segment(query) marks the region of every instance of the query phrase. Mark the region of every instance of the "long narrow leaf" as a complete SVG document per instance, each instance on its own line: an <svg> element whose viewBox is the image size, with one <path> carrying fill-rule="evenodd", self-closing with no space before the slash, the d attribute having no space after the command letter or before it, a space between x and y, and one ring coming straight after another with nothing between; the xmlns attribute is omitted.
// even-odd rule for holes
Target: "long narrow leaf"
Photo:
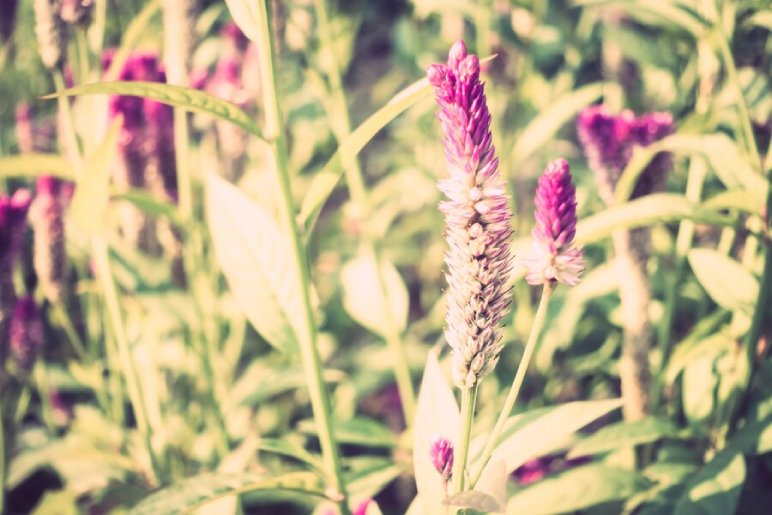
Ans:
<svg viewBox="0 0 772 515"><path fill-rule="evenodd" d="M138 81L116 81L81 85L48 95L42 98L49 99L65 96L72 96L96 94L106 94L145 97L175 107L181 108L188 111L212 115L223 120L233 123L258 137L263 138L261 130L255 122L252 117L232 103L199 90L168 84Z"/></svg>
<svg viewBox="0 0 772 515"><path fill-rule="evenodd" d="M0 177L5 178L20 178L24 177L35 178L45 175L52 176L72 181L75 177L75 171L65 158L59 155L53 154L25 154L0 158Z"/></svg>

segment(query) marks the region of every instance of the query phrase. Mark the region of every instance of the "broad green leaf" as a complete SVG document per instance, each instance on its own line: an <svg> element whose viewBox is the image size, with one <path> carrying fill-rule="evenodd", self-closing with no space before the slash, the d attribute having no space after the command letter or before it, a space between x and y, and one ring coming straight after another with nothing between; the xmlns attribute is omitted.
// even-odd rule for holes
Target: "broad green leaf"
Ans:
<svg viewBox="0 0 772 515"><path fill-rule="evenodd" d="M595 242L608 237L616 230L647 226L659 223L673 222L687 219L702 223L731 226L735 223L734 219L713 212L705 211L682 195L669 193L660 193L645 196L617 206L612 207L578 222L575 242L580 245Z"/></svg>
<svg viewBox="0 0 772 515"><path fill-rule="evenodd" d="M746 20L745 19L744 25L750 27L755 26L766 29L768 31L772 31L772 10L763 10L756 12L752 15Z"/></svg>
<svg viewBox="0 0 772 515"><path fill-rule="evenodd" d="M156 198L146 190L134 189L112 195L112 199L126 201L132 204L141 211L153 217L159 218L164 218L168 220L178 227L182 227L183 224L176 206L168 201L160 200Z"/></svg>
<svg viewBox="0 0 772 515"><path fill-rule="evenodd" d="M713 249L699 248L690 250L687 256L690 265L696 277L713 301L722 307L732 311L739 310L747 314L752 314L758 294L758 280L737 261Z"/></svg>
<svg viewBox="0 0 772 515"><path fill-rule="evenodd" d="M394 332L401 333L405 328L407 323L409 299L407 290L399 273L392 263L381 256L379 268L376 264L376 258L371 254L364 254L346 263L341 271L343 290L343 305L348 314L359 323L371 331L384 337Z"/></svg>
<svg viewBox="0 0 772 515"><path fill-rule="evenodd" d="M621 406L621 399L593 401L578 401L550 407L536 409L511 417L506 423L493 452L491 461L499 459L505 462L507 472L512 472L530 459L550 453L564 445L566 438L585 426ZM479 457L486 434L475 440L472 445L472 456ZM480 467L478 462L473 469ZM528 446L522 443L528 441Z"/></svg>
<svg viewBox="0 0 772 515"><path fill-rule="evenodd" d="M83 174L78 180L70 210L73 221L79 228L90 234L101 234L105 229L107 209L109 201L109 185L112 174L112 163L115 158L119 132L123 120L119 117L113 122L104 139L85 163L85 169Z"/></svg>
<svg viewBox="0 0 772 515"><path fill-rule="evenodd" d="M720 453L699 472L690 482L688 489L679 500L674 511L674 515L722 515L735 513L740 496L746 473L745 461L741 453L724 451Z"/></svg>
<svg viewBox="0 0 772 515"><path fill-rule="evenodd" d="M336 420L334 424L335 428L336 439L341 443L357 445L368 447L393 447L397 444L393 433L384 425L374 420L363 417L358 417L348 420ZM298 425L298 429L303 432L314 435L318 433L316 423L312 420L303 420Z"/></svg>
<svg viewBox="0 0 772 515"><path fill-rule="evenodd" d="M447 505L472 509L483 512L502 512L507 503L507 485L509 478L505 463L501 460L493 460L487 465L474 489L461 492L451 496L444 501Z"/></svg>
<svg viewBox="0 0 772 515"><path fill-rule="evenodd" d="M261 491L266 492L276 491L315 497L325 497L324 487L316 474L309 472L295 472L268 478L264 474L252 473L230 474L208 473L185 479L178 483L150 495L129 511L129 515L152 515L172 513L189 512L208 503L230 495Z"/></svg>
<svg viewBox="0 0 772 515"><path fill-rule="evenodd" d="M653 442L663 438L673 437L677 435L678 429L670 422L666 420L653 418L648 418L633 422L619 422L605 427L581 441L572 447L567 456L568 459L611 451L621 448Z"/></svg>
<svg viewBox="0 0 772 515"><path fill-rule="evenodd" d="M568 470L553 477L547 477L524 488L511 496L507 504L507 515L544 515L571 512L602 503L624 499L644 488L647 482L639 475L629 470L614 468L599 464L592 464Z"/></svg>
<svg viewBox="0 0 772 515"><path fill-rule="evenodd" d="M413 449L413 465L418 493L418 502L422 507L416 512L428 515L446 512L441 500L445 497L445 486L441 476L435 468L430 459L431 445L436 438L443 438L454 444L460 431L460 415L453 392L443 376L435 351L429 351L418 398L415 419Z"/></svg>
<svg viewBox="0 0 772 515"><path fill-rule="evenodd" d="M181 108L187 111L211 115L234 124L261 138L262 132L251 116L232 103L204 92L190 88L168 84L138 81L116 81L81 85L48 95L42 98L50 99L65 96L72 96L96 94L104 94L145 97L175 107Z"/></svg>
<svg viewBox="0 0 772 515"><path fill-rule="evenodd" d="M494 512L498 513L502 511L503 507L494 497L487 493L476 490L468 490L450 496L443 503L457 508L471 509L480 512Z"/></svg>
<svg viewBox="0 0 772 515"><path fill-rule="evenodd" d="M26 154L6 157L0 157L0 178L20 178L24 177L35 178L42 176L52 176L68 180L74 180L76 176L75 170L64 157L54 154Z"/></svg>
<svg viewBox="0 0 772 515"><path fill-rule="evenodd" d="M532 120L528 124L520 133L512 150L511 162L518 163L524 161L540 148L548 141L553 138L556 132L567 123L573 121L579 112L603 95L604 88L609 86L604 83L594 83L572 90L556 100L549 108L543 111Z"/></svg>
<svg viewBox="0 0 772 515"><path fill-rule="evenodd" d="M259 10L256 2L264 0L225 0L227 6L233 20L238 26L247 38L256 43L260 40Z"/></svg>
<svg viewBox="0 0 772 515"><path fill-rule="evenodd" d="M672 384L683 369L700 358L707 355L714 356L731 349L735 344L733 339L725 332L718 332L701 339L692 339L677 346L669 360L665 372L665 383Z"/></svg>
<svg viewBox="0 0 772 515"><path fill-rule="evenodd" d="M216 256L236 300L248 319L259 333L272 345L283 352L295 353L299 339L307 336L299 315L303 309L299 279L292 268L289 242L286 234L271 216L245 196L239 189L218 176L210 174L206 190L207 218Z"/></svg>
<svg viewBox="0 0 772 515"><path fill-rule="evenodd" d="M384 106L368 118L358 127L339 145L338 149L322 170L315 175L303 200L298 218L300 226L305 228L305 235L310 234L317 217L327 199L334 189L344 170L353 165L358 154L371 139L383 128L400 114L417 102L431 93L431 87L426 79L421 79L401 91L396 95Z"/></svg>
<svg viewBox="0 0 772 515"><path fill-rule="evenodd" d="M80 512L77 505L77 499L78 495L75 492L63 490L55 490L57 491L47 490L42 499L37 505L31 515L78 515Z"/></svg>
<svg viewBox="0 0 772 515"><path fill-rule="evenodd" d="M127 59L140 40L147 32L147 27L151 20L160 10L161 4L161 0L151 0L132 20L122 34L120 47L114 53L109 67L104 76L104 81L108 82L116 80L120 73Z"/></svg>
<svg viewBox="0 0 772 515"><path fill-rule="evenodd" d="M714 365L719 351L711 349L711 352L697 356L684 368L681 384L682 407L687 420L693 425L699 427L711 418L716 408L716 392L719 382L719 378Z"/></svg>

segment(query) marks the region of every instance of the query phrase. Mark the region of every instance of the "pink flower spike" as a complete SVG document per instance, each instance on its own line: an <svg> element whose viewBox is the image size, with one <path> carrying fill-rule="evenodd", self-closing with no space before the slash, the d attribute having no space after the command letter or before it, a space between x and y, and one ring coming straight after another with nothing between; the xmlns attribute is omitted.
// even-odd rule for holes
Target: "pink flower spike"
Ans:
<svg viewBox="0 0 772 515"><path fill-rule="evenodd" d="M454 451L452 443L446 439L441 437L436 437L432 443L430 450L430 456L432 463L437 471L442 476L443 480L447 482L451 476L454 459Z"/></svg>
<svg viewBox="0 0 772 515"><path fill-rule="evenodd" d="M534 245L534 255L526 259L525 263L529 271L526 277L528 283L534 285L558 282L572 286L578 284L580 275L584 268L582 250L572 247L577 225L575 190L568 163L560 157L549 164L539 179L535 196L535 227L533 231Z"/></svg>
<svg viewBox="0 0 772 515"><path fill-rule="evenodd" d="M437 185L447 198L439 207L445 218L448 249L445 260L447 266L448 296L445 336L453 351L453 379L457 386L468 389L474 387L482 377L491 372L497 363L501 349L501 335L500 322L508 307L510 295L506 285L510 270L509 247L512 214L507 204L504 182L498 171L498 163L490 131L491 116L488 109L477 56L469 54L463 41L459 40L452 47L446 64L434 64L427 69L427 77L433 88L439 109L437 115L444 133L444 148L449 174Z"/></svg>

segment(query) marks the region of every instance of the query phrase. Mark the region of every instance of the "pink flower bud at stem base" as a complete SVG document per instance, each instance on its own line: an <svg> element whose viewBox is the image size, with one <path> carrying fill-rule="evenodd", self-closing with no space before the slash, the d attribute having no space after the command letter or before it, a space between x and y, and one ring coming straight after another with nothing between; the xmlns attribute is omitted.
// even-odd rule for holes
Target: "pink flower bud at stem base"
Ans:
<svg viewBox="0 0 772 515"><path fill-rule="evenodd" d="M437 471L446 483L451 477L454 460L454 449L452 444L447 439L440 437L436 437L432 443L430 450L430 456L432 463Z"/></svg>

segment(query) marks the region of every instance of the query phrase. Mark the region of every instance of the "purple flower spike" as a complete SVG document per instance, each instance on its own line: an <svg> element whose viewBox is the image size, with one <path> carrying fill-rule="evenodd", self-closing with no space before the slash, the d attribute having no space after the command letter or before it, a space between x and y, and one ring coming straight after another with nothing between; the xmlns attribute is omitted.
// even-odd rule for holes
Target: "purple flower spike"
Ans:
<svg viewBox="0 0 772 515"><path fill-rule="evenodd" d="M582 250L572 246L577 224L575 190L568 163L560 157L549 164L539 179L535 196L535 215L536 225L533 232L535 254L525 261L529 271L526 277L527 282L534 285L558 282L572 286L578 284L580 275L584 268Z"/></svg>
<svg viewBox="0 0 772 515"><path fill-rule="evenodd" d="M490 131L491 117L487 107L483 84L479 79L480 68L477 56L469 55L463 41L459 40L451 48L446 65L436 64L428 67L427 76L433 87L439 108L437 115L444 133L444 148L449 174L438 186L448 199L440 203L440 211L444 214L449 248L445 260L447 266L448 300L445 335L453 351L453 379L458 387L470 389L496 366L501 349L499 323L509 304L510 294L505 285L510 272L509 247L512 214L507 204L504 181L498 172L498 163Z"/></svg>
<svg viewBox="0 0 772 515"><path fill-rule="evenodd" d="M23 237L27 214L32 199L29 191L25 189L19 189L10 197L0 196L0 256L8 259L11 264L19 251Z"/></svg>
<svg viewBox="0 0 772 515"><path fill-rule="evenodd" d="M10 322L10 344L11 354L19 369L26 373L31 370L43 344L43 327L39 310L32 296L24 296L17 301Z"/></svg>
<svg viewBox="0 0 772 515"><path fill-rule="evenodd" d="M440 437L436 437L433 442L430 449L430 458L435 468L441 475L444 481L448 481L451 476L453 466L454 454L453 446L447 439Z"/></svg>
<svg viewBox="0 0 772 515"><path fill-rule="evenodd" d="M591 169L595 172L601 196L608 203L613 202L613 193L620 176L630 160L634 146L647 146L665 137L673 132L674 126L671 113L662 112L647 113L638 117L631 111L627 110L616 116L612 115L604 105L587 107L580 115L577 124L578 135ZM669 166L669 156L660 153L649 165L640 178L632 197L637 197L659 189L664 181L664 175Z"/></svg>

